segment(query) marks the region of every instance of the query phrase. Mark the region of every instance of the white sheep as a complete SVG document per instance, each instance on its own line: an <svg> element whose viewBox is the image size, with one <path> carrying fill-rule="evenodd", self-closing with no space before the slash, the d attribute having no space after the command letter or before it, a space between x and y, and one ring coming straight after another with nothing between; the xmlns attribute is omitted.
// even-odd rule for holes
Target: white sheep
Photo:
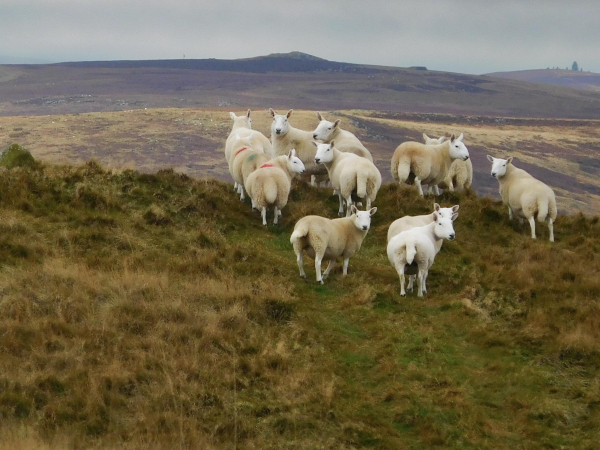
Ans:
<svg viewBox="0 0 600 450"><path fill-rule="evenodd" d="M233 152L231 157L230 172L234 180L238 187L238 193L240 196L240 200L244 201L245 182L250 173L262 165L266 163L271 159L261 151L255 150L254 145L254 135L252 134L246 138L242 138L238 137L233 148Z"/></svg>
<svg viewBox="0 0 600 450"><path fill-rule="evenodd" d="M454 240L455 234L452 222L458 217L458 213L454 213L450 218L441 216L436 211L433 215L433 220L430 224L405 230L391 239L387 246L388 259L399 275L402 296L406 295L404 284L406 267L416 263L417 269L418 296L422 297L427 292L426 285L427 276L437 253L438 241L445 239Z"/></svg>
<svg viewBox="0 0 600 450"><path fill-rule="evenodd" d="M457 159L452 162L447 176L445 180L438 184L438 188L447 189L452 193L457 188L465 190L471 187L473 176L473 169L471 159L464 161L460 159ZM424 141L426 145L435 145L443 143L446 138L443 136L437 139L431 138L424 133L423 134Z"/></svg>
<svg viewBox="0 0 600 450"><path fill-rule="evenodd" d="M264 152L270 159L275 156L272 146L268 138L258 130L252 130L251 110L249 108L245 115L238 116L233 112L229 112L230 116L233 121L232 129L226 141L225 150L225 157L228 163L229 169L231 173L231 169L233 149L236 145L236 140L246 138L253 134L253 146L254 150ZM234 185L234 189L239 192L239 187L237 181Z"/></svg>
<svg viewBox="0 0 600 450"><path fill-rule="evenodd" d="M368 211L358 211L354 205L351 208L352 216L333 220L318 216L305 216L296 223L290 241L294 248L301 277L307 278L303 267L303 251L315 260L316 280L322 284L334 266L337 258L343 257L343 275L347 276L349 258L359 251L363 241L367 234L370 227L371 217L376 212L377 208L373 208ZM323 260L330 261L325 271L321 275L321 264Z"/></svg>
<svg viewBox="0 0 600 450"><path fill-rule="evenodd" d="M445 179L452 163L456 159L468 160L469 156L468 150L462 141L463 133L456 139L453 134L450 140L437 145L427 145L416 142L405 142L398 146L393 155L391 162L391 170L393 178L401 183L414 181L417 186L419 194L423 196L422 184L434 185L435 194L440 195L437 185Z"/></svg>
<svg viewBox="0 0 600 450"><path fill-rule="evenodd" d="M553 223L556 219L557 213L555 194L549 186L533 177L525 171L512 165L513 157L506 159L495 158L487 154L488 161L492 162L491 175L499 180L500 194L504 204L508 206L510 220L515 216L520 220L527 219L530 225L532 238L536 240L535 223L536 216L539 222L547 221L550 242L554 242Z"/></svg>
<svg viewBox="0 0 600 450"><path fill-rule="evenodd" d="M344 200L346 204L346 212L348 217L350 214L350 208L352 205L352 192L362 199L366 199L367 209L371 209L371 203L375 200L382 181L381 174L375 165L367 159L352 153L343 153L338 150L336 146L336 141L326 144L313 143L317 148L315 159L316 164L323 164L327 169L332 184L338 195L340 204L338 214L341 215L344 213Z"/></svg>
<svg viewBox="0 0 600 450"><path fill-rule="evenodd" d="M246 180L245 188L252 200L253 205L261 212L263 225L267 226L266 215L266 207L274 205L274 225L278 224L278 218L282 209L286 206L291 186L291 181L294 175L303 173L305 169L304 165L301 160L297 157L294 148L287 155L279 156L270 160L251 173Z"/></svg>
<svg viewBox="0 0 600 450"><path fill-rule="evenodd" d="M289 119L294 111L290 109L285 115L280 115L270 108L269 111L273 119L271 127L271 141L275 155L284 155L292 149L296 150L298 156L304 164L306 169L306 174L311 176L311 184L315 186L318 179L323 181L326 174L326 170L315 163L314 159L316 150L312 143L312 132L302 130L295 128L289 124Z"/></svg>
<svg viewBox="0 0 600 450"><path fill-rule="evenodd" d="M434 221L433 217L436 212L442 217L451 218L454 213L458 212L459 208L459 204L449 208L441 208L439 204L434 203L434 212L430 214L417 216L405 216L394 221L388 228L387 243L395 236L409 229L430 224ZM409 275L409 281L407 289L410 293L413 289L413 285L417 275L416 268L408 265L405 271L405 275ZM443 240L436 241L436 255L441 249Z"/></svg>
<svg viewBox="0 0 600 450"><path fill-rule="evenodd" d="M335 140L337 149L342 152L352 153L365 158L373 162L373 158L371 154L354 134L346 130L343 130L339 125L342 119L338 119L334 122L327 121L321 114L320 112L317 112L318 121L320 121L313 133L313 138L327 144Z"/></svg>

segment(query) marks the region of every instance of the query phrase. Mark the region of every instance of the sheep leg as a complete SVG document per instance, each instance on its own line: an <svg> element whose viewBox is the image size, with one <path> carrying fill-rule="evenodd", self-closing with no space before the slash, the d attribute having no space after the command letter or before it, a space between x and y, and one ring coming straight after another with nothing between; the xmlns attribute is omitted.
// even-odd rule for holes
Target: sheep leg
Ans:
<svg viewBox="0 0 600 450"><path fill-rule="evenodd" d="M367 199L367 205L366 209L369 210L371 209L371 200L368 196Z"/></svg>
<svg viewBox="0 0 600 450"><path fill-rule="evenodd" d="M352 199L351 194L350 194L348 198L346 200L346 217L349 217L351 214Z"/></svg>
<svg viewBox="0 0 600 450"><path fill-rule="evenodd" d="M311 186L316 187L316 177L315 175L311 175Z"/></svg>
<svg viewBox="0 0 600 450"><path fill-rule="evenodd" d="M439 196L441 193L439 187L436 185L433 186L434 196Z"/></svg>
<svg viewBox="0 0 600 450"><path fill-rule="evenodd" d="M278 224L278 220L279 216L278 209L275 205L274 208L274 219L273 224L276 225Z"/></svg>
<svg viewBox="0 0 600 450"><path fill-rule="evenodd" d="M345 258L343 261L343 276L347 276L348 272L349 258Z"/></svg>
<svg viewBox="0 0 600 450"><path fill-rule="evenodd" d="M422 287L422 289L423 293L427 293L426 280L427 282L428 271L425 271L423 278Z"/></svg>
<svg viewBox="0 0 600 450"><path fill-rule="evenodd" d="M450 192L454 192L455 190L454 185L452 181L453 180L450 180L446 183L448 187L448 189Z"/></svg>
<svg viewBox="0 0 600 450"><path fill-rule="evenodd" d="M234 182L234 191L237 191L238 189L238 183L236 182Z"/></svg>
<svg viewBox="0 0 600 450"><path fill-rule="evenodd" d="M509 212L509 220L513 220L514 215L512 210L509 206L508 208Z"/></svg>
<svg viewBox="0 0 600 450"><path fill-rule="evenodd" d="M328 276L330 272L333 268L335 264L335 260L330 260L330 261L327 268L326 269L323 275L323 277L325 280Z"/></svg>
<svg viewBox="0 0 600 450"><path fill-rule="evenodd" d="M305 279L306 277L306 275L303 266L303 257L302 252L301 250L298 254L297 252L297 261L300 273L301 278Z"/></svg>
<svg viewBox="0 0 600 450"><path fill-rule="evenodd" d="M317 282L319 282L322 284L324 284L321 271L321 264L323 256L315 255L315 264L316 276Z"/></svg>
<svg viewBox="0 0 600 450"><path fill-rule="evenodd" d="M406 296L405 285L405 281L404 266L405 265L401 264L396 266L396 269L399 275L401 291L400 294L402 297ZM411 276L409 276L409 281L411 278Z"/></svg>
<svg viewBox="0 0 600 450"><path fill-rule="evenodd" d="M254 210L258 210L257 209L256 203L252 197L250 197L252 205L252 209Z"/></svg>
<svg viewBox="0 0 600 450"><path fill-rule="evenodd" d="M422 190L421 180L415 177L414 182L418 189L419 195L422 197L424 197L423 188Z"/></svg>
<svg viewBox="0 0 600 450"><path fill-rule="evenodd" d="M423 297L423 292L424 276L424 272L425 271L420 268L419 267L417 278L417 293L418 297Z"/></svg>
<svg viewBox="0 0 600 450"><path fill-rule="evenodd" d="M547 220L549 232L549 238L550 242L554 242L553 223L553 219L549 217L548 216Z"/></svg>
<svg viewBox="0 0 600 450"><path fill-rule="evenodd" d="M337 192L337 193L339 200L339 205L338 216L340 216L340 217L344 215L344 201L342 196L340 192L335 191L334 192L334 193Z"/></svg>
<svg viewBox="0 0 600 450"><path fill-rule="evenodd" d="M535 220L533 216L528 219L531 229L531 231L532 239L536 239L535 226Z"/></svg>
<svg viewBox="0 0 600 450"><path fill-rule="evenodd" d="M409 292L413 292L414 288L414 281L416 277L415 275L409 275L409 280L407 288L408 293Z"/></svg>
<svg viewBox="0 0 600 450"><path fill-rule="evenodd" d="M243 201L244 201L245 197L244 192L244 188L242 184L238 184L238 193L240 196L240 200Z"/></svg>
<svg viewBox="0 0 600 450"><path fill-rule="evenodd" d="M265 226L267 226L266 215L266 207L263 207L261 211L262 219L264 227Z"/></svg>

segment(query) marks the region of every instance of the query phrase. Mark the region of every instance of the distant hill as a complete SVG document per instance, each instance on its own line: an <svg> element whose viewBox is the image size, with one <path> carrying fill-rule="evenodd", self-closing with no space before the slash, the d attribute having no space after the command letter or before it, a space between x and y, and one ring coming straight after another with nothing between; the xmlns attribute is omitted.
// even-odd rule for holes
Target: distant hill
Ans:
<svg viewBox="0 0 600 450"><path fill-rule="evenodd" d="M538 69L534 70L527 70L507 72L499 72L486 74L489 76L520 81L549 84L574 88L593 90L600 93L600 74L589 72L580 72L569 70L547 69Z"/></svg>
<svg viewBox="0 0 600 450"><path fill-rule="evenodd" d="M319 110L348 110L355 109L421 113L434 113L496 117L514 117L600 119L600 93L572 89L561 86L537 85L509 79L434 71L421 67L404 68L366 65L330 61L300 52L294 52L233 60L206 59L190 60L99 61L71 62L42 65L0 65L0 115L32 115L65 114L150 108L176 107L213 108L217 107L262 109L271 107Z"/></svg>

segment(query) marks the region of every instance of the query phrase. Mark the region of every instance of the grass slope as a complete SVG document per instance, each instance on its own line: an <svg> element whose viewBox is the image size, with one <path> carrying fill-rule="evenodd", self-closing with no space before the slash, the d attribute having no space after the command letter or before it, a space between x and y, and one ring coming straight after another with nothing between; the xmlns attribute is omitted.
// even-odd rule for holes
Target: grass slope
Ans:
<svg viewBox="0 0 600 450"><path fill-rule="evenodd" d="M109 172L92 162L78 167L42 165L0 172L0 448L312 448L594 448L600 439L599 269L600 224L597 218L560 216L555 225L557 243L549 244L545 228L533 242L526 227L508 221L506 211L498 202L469 194L444 196L443 205L461 204L456 241L446 242L431 271L426 298L400 297L397 276L384 255L387 225L398 216L429 212L432 200L417 198L411 190L384 184L377 200L378 212L361 251L351 260L349 277L343 279L338 266L324 286L314 283L314 269L307 264L308 283L299 278L289 236L296 220L307 214L335 215L338 203L329 190L301 186L294 190L280 226L264 228L249 206L236 200L231 185L212 180L196 181L167 169L152 175L131 171Z"/></svg>

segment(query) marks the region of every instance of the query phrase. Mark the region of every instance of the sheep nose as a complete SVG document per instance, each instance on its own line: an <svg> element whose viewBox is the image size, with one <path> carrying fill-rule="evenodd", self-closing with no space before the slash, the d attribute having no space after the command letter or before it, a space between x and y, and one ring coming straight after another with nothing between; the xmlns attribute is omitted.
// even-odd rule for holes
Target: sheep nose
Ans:
<svg viewBox="0 0 600 450"><path fill-rule="evenodd" d="M276 129L276 133L279 134L281 133L281 129Z"/></svg>
<svg viewBox="0 0 600 450"><path fill-rule="evenodd" d="M469 156L466 156L466 158L465 156L463 160L465 161L469 159Z"/></svg>
<svg viewBox="0 0 600 450"><path fill-rule="evenodd" d="M320 162L320 158L315 158L315 162L318 164Z"/></svg>
<svg viewBox="0 0 600 450"><path fill-rule="evenodd" d="M313 134L313 138L316 139L317 139L317 134L315 134L317 133Z"/></svg>
<svg viewBox="0 0 600 450"><path fill-rule="evenodd" d="M454 240L455 236L455 234L451 234L449 237L450 240Z"/></svg>
<svg viewBox="0 0 600 450"><path fill-rule="evenodd" d="M367 230L368 228L366 225L362 227L363 230Z"/></svg>
<svg viewBox="0 0 600 450"><path fill-rule="evenodd" d="M492 175L494 178L496 176L496 172L492 172L491 176Z"/></svg>

